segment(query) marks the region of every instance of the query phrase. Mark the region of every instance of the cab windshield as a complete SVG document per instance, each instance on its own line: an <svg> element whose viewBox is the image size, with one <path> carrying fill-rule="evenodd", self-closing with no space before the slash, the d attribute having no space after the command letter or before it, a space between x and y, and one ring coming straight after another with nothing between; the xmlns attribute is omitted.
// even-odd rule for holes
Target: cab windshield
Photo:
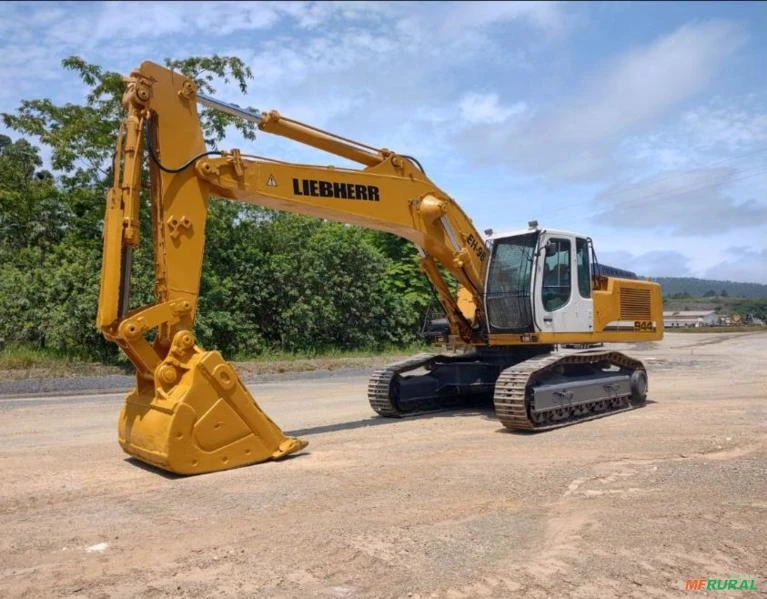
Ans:
<svg viewBox="0 0 767 599"><path fill-rule="evenodd" d="M538 237L538 231L495 241L489 267L486 291L486 302L490 332L518 332L532 330L531 289L531 282L533 259Z"/></svg>

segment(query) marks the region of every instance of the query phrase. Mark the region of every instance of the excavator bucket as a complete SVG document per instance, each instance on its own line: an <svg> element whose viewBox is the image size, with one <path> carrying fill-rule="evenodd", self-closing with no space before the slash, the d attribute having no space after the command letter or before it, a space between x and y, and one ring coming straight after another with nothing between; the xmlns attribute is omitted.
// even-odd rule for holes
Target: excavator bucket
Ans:
<svg viewBox="0 0 767 599"><path fill-rule="evenodd" d="M124 451L140 460L174 473L187 475L223 470L283 457L307 447L306 441L285 436L279 427L260 409L231 366L215 351L204 352L193 344L193 337L189 333L176 335L169 355L156 370L154 381L139 380L136 388L128 395L119 420L119 441Z"/></svg>

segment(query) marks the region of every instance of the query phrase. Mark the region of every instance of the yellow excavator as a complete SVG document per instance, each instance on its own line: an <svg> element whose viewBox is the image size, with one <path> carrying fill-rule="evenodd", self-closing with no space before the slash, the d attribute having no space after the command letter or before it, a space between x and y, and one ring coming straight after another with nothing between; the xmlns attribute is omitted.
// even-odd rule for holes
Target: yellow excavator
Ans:
<svg viewBox="0 0 767 599"><path fill-rule="evenodd" d="M501 424L510 429L547 430L632 409L645 401L648 384L643 364L619 352L592 347L604 343L658 340L664 335L660 286L598 263L590 238L529 223L526 229L505 234L480 234L457 203L429 179L415 158L356 142L270 112L247 110L202 94L189 78L147 61L127 78L123 102L125 112L116 143L113 187L107 192L103 239L103 258L97 324L106 338L118 344L136 367L136 387L128 394L118 422L119 443L128 454L155 466L179 474L199 474L280 458L305 448L306 441L288 437L259 407L230 364L217 352L197 346L193 333L201 273L208 201L211 196L348 223L395 234L414 243L420 255L420 265L445 312L449 333L464 342L466 352L447 355L423 354L372 373L367 394L373 411L387 418L492 401ZM359 169L294 164L232 151L206 151L197 110L198 103L255 122L261 131L282 136L358 163ZM145 159L148 164L155 271L155 303L130 310L131 253L139 244L140 190ZM593 348L585 351L554 352L560 344ZM459 291L452 293L445 272L455 279Z"/></svg>

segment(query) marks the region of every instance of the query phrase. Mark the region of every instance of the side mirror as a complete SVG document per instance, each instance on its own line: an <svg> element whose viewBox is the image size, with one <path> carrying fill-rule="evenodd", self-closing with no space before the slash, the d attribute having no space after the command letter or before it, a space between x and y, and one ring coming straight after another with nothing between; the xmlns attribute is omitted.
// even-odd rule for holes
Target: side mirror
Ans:
<svg viewBox="0 0 767 599"><path fill-rule="evenodd" d="M550 257L554 256L557 252L557 248L556 244L555 244L550 241L548 241L545 246L545 255L546 257Z"/></svg>

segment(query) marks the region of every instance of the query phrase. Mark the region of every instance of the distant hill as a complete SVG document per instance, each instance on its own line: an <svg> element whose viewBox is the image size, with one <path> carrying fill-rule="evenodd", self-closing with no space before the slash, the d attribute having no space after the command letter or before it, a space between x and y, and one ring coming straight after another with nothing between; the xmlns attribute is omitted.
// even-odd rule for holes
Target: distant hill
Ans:
<svg viewBox="0 0 767 599"><path fill-rule="evenodd" d="M676 294L687 293L691 296L701 298L713 291L718 297L724 290L728 297L738 298L759 299L767 298L767 285L762 284L712 280L682 277L651 277L650 279L661 284L663 295L668 296Z"/></svg>

